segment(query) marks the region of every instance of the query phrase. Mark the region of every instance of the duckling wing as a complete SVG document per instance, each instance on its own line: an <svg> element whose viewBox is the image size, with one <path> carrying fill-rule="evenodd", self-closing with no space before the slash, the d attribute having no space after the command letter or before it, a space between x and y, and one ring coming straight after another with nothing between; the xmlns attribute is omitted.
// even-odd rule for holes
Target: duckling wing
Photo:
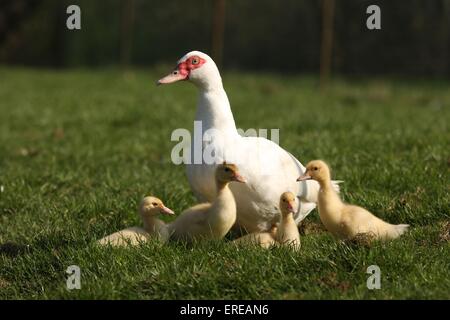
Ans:
<svg viewBox="0 0 450 320"><path fill-rule="evenodd" d="M207 203L196 205L182 212L176 220L170 224L169 231L175 239L185 238L191 236L196 235L200 233L206 228L207 220L207 211L211 208L211 204Z"/></svg>
<svg viewBox="0 0 450 320"><path fill-rule="evenodd" d="M275 244L275 240L271 234L267 232L261 232L263 233L254 232L256 233L251 233L241 237L233 241L235 244L240 245L258 245L264 248L268 248L273 245Z"/></svg>
<svg viewBox="0 0 450 320"><path fill-rule="evenodd" d="M346 205L343 210L343 219L342 219L344 227L350 237L353 237L360 233L369 233L378 238L394 238L400 235L396 226L388 223L379 218L367 210L361 207L350 205Z"/></svg>
<svg viewBox="0 0 450 320"><path fill-rule="evenodd" d="M125 246L129 245L133 246L138 245L147 241L149 236L149 234L143 228L137 227L132 227L114 233L103 238L97 241L98 244L103 246L107 245L116 246Z"/></svg>

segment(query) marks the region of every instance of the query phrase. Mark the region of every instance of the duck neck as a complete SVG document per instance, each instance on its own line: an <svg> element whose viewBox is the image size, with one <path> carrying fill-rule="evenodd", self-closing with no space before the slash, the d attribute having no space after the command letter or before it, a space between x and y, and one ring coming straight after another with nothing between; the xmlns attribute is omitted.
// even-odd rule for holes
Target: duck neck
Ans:
<svg viewBox="0 0 450 320"><path fill-rule="evenodd" d="M281 225L283 226L290 225L288 224L294 223L295 225L295 219L294 221L293 215L290 211L289 213L283 213L281 217Z"/></svg>
<svg viewBox="0 0 450 320"><path fill-rule="evenodd" d="M227 95L221 81L216 81L200 87L199 99L197 111L195 118L196 121L202 121L202 128L203 132L209 129L214 129L219 130L221 134L226 134L233 135L237 134L236 126Z"/></svg>
<svg viewBox="0 0 450 320"><path fill-rule="evenodd" d="M224 182L218 181L216 182L217 188L217 196L213 204L216 208L220 208L222 210L214 210L219 213L225 213L228 217L228 213L229 213L231 208L236 207L236 204L232 193L229 187L229 182ZM235 208L234 211L235 213Z"/></svg>
<svg viewBox="0 0 450 320"><path fill-rule="evenodd" d="M156 217L152 215L141 215L144 227L144 229L148 232L153 232L155 228L156 222Z"/></svg>
<svg viewBox="0 0 450 320"><path fill-rule="evenodd" d="M338 194L333 187L330 179L325 179L322 181L318 181L320 185L320 189L318 198L318 202L319 214L321 219L324 224L331 223L335 224L340 222L341 216L341 210L343 203Z"/></svg>
<svg viewBox="0 0 450 320"><path fill-rule="evenodd" d="M217 194L220 195L222 193L227 193L225 192L229 191L231 192L229 188L229 182L225 182L221 181L217 180L219 181L216 181Z"/></svg>
<svg viewBox="0 0 450 320"><path fill-rule="evenodd" d="M320 184L320 190L324 192L334 191L333 187L332 189L331 180L329 179L321 179L316 181Z"/></svg>

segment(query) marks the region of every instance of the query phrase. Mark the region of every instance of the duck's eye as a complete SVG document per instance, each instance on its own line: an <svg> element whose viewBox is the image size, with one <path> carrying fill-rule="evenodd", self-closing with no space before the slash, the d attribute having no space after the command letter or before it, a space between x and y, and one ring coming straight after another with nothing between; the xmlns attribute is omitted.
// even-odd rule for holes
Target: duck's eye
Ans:
<svg viewBox="0 0 450 320"><path fill-rule="evenodd" d="M200 61L196 58L193 58L191 62L193 65L197 65L199 62Z"/></svg>
<svg viewBox="0 0 450 320"><path fill-rule="evenodd" d="M158 203L154 202L151 204L154 206L158 206Z"/></svg>

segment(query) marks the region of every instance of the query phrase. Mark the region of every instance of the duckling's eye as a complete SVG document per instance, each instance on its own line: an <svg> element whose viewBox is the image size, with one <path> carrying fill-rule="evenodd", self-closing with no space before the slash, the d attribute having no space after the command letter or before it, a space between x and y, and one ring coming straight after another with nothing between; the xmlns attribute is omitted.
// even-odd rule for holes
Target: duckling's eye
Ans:
<svg viewBox="0 0 450 320"><path fill-rule="evenodd" d="M155 202L153 202L152 204L153 206L157 206L159 205Z"/></svg>
<svg viewBox="0 0 450 320"><path fill-rule="evenodd" d="M318 170L318 167L314 167L313 170L316 171Z"/></svg>
<svg viewBox="0 0 450 320"><path fill-rule="evenodd" d="M193 58L191 62L193 65L197 65L199 62L200 61L196 58Z"/></svg>
<svg viewBox="0 0 450 320"><path fill-rule="evenodd" d="M178 70L176 70L172 72L174 73L172 74L177 75L178 74Z"/></svg>
<svg viewBox="0 0 450 320"><path fill-rule="evenodd" d="M224 170L225 172L229 172L232 171L228 168L225 168Z"/></svg>

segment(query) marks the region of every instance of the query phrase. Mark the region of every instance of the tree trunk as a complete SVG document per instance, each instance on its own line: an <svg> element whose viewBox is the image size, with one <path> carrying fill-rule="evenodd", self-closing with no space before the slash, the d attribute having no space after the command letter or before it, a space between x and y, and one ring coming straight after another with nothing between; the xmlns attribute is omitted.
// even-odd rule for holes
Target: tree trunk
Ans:
<svg viewBox="0 0 450 320"><path fill-rule="evenodd" d="M441 19L442 41L442 57L441 59L442 63L440 67L439 73L440 75L449 76L450 74L450 65L448 59L450 55L450 34L449 30L450 28L450 24L448 18L450 15L450 0L444 0L443 7Z"/></svg>
<svg viewBox="0 0 450 320"><path fill-rule="evenodd" d="M212 31L212 48L211 53L212 57L218 66L220 67L222 64L223 45L224 39L225 15L225 0L214 0L213 10Z"/></svg>
<svg viewBox="0 0 450 320"><path fill-rule="evenodd" d="M120 53L120 58L121 64L123 68L128 68L131 62L132 53L133 37L133 29L135 18L135 0L122 0L121 32Z"/></svg>
<svg viewBox="0 0 450 320"><path fill-rule="evenodd" d="M320 88L324 90L327 85L331 74L332 58L333 37L334 31L334 22L335 0L322 0L322 35L320 57Z"/></svg>
<svg viewBox="0 0 450 320"><path fill-rule="evenodd" d="M64 1L58 1L55 7L55 22L58 27L54 29L53 37L52 42L52 58L51 65L57 68L61 68L65 62L65 38L67 29L65 29L66 19L66 10L67 6L66 6Z"/></svg>

